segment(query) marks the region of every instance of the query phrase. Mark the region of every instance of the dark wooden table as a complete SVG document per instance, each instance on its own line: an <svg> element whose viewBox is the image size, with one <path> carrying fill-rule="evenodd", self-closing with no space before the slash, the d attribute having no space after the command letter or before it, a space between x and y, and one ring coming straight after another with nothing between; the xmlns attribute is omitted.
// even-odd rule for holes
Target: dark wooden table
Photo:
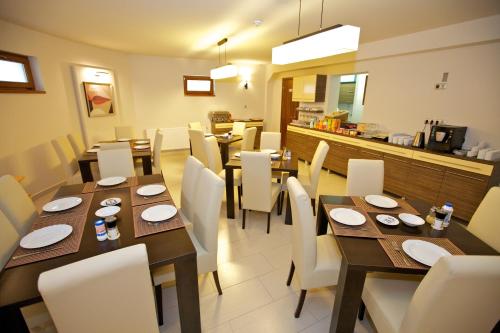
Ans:
<svg viewBox="0 0 500 333"><path fill-rule="evenodd" d="M151 148L147 149L134 149L135 141L151 141L148 139L134 139L129 141L132 151L132 155L134 159L139 158L142 160L142 164L143 170L144 175L152 175L152 161L151 163L152 153ZM83 182L89 182L94 180L92 174L90 166L91 162L97 162L97 153L90 153L84 152L78 161L80 171ZM118 141L114 140L112 141L102 141L99 143L113 143Z"/></svg>
<svg viewBox="0 0 500 333"><path fill-rule="evenodd" d="M234 208L234 169L241 169L241 160L238 158L233 158L228 161L225 165L226 183L226 196L227 214L227 218L234 219L235 215ZM296 154L292 153L291 159L287 160L273 161L272 168L272 172L288 172L291 177L297 177L298 173L298 159ZM290 201L289 196L287 196L287 206L285 218L285 224L292 225L292 219Z"/></svg>
<svg viewBox="0 0 500 333"><path fill-rule="evenodd" d="M37 288L39 273L110 251L140 243L144 243L147 247L150 269L173 263L175 268L177 294L181 328L183 332L201 332L197 269L197 254L189 236L184 228L154 234L138 238L134 238L134 231L129 188L122 188L95 192L89 211L85 226L79 252L20 266L10 268L0 273L0 326L2 332L29 332L21 314L20 307L35 303L42 300ZM95 218L94 213L100 206L100 201L110 197L118 197L122 199L121 210L118 214L118 226L121 236L116 240L97 241L94 225ZM84 184L61 187L56 196L74 195L81 193ZM139 176L139 184L157 183L163 180L161 175Z"/></svg>
<svg viewBox="0 0 500 333"><path fill-rule="evenodd" d="M361 297L367 272L390 272L410 274L426 274L428 270L406 269L395 267L390 259L376 239L335 236L339 248L342 255L341 268L337 285L333 310L330 332L353 332L359 307L361 302ZM498 252L472 234L456 221L452 221L449 227L442 231L433 230L428 223L415 228L406 226L402 223L395 227L386 226L376 222L375 217L378 213L369 213L371 217L381 232L385 234L404 235L411 235L423 237L444 237L449 239L464 252L469 255L498 255ZM355 205L350 197L330 196L320 196L317 218L317 235L326 234L329 220L323 204ZM425 218L429 210L430 206L422 201L408 200ZM397 215L386 213L390 215Z"/></svg>
<svg viewBox="0 0 500 333"><path fill-rule="evenodd" d="M234 135L230 138L226 138L219 135L216 135L217 141L219 145L220 151L221 152L222 164L225 165L229 160L229 145L232 143L242 140L242 136L238 135Z"/></svg>

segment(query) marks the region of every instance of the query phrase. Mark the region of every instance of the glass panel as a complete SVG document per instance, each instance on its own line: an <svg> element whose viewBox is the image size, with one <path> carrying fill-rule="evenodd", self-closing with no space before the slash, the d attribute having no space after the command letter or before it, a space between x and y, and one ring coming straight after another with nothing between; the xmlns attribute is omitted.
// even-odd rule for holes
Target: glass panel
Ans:
<svg viewBox="0 0 500 333"><path fill-rule="evenodd" d="M14 82L27 83L28 79L25 71L24 64L12 61L0 60L0 81L10 82Z"/></svg>
<svg viewBox="0 0 500 333"><path fill-rule="evenodd" d="M340 82L343 83L351 82L355 82L355 75L342 75L340 78Z"/></svg>
<svg viewBox="0 0 500 333"><path fill-rule="evenodd" d="M211 87L211 81L209 80L187 80L187 91L194 92L209 92Z"/></svg>

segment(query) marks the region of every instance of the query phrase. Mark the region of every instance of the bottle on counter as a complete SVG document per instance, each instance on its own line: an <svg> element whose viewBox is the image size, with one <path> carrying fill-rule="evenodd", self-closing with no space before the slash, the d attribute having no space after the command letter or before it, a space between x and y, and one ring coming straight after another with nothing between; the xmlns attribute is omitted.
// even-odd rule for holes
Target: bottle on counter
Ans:
<svg viewBox="0 0 500 333"><path fill-rule="evenodd" d="M445 228L449 226L450 221L454 210L453 207L452 203L448 202L446 202L442 207L441 209L446 212L447 215L446 216L444 219L444 221L443 225Z"/></svg>

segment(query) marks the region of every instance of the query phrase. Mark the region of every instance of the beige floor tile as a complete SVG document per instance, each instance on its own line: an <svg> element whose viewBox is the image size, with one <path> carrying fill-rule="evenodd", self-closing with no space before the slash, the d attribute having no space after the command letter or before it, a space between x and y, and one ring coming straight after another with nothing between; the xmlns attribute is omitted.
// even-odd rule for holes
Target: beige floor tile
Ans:
<svg viewBox="0 0 500 333"><path fill-rule="evenodd" d="M257 277L265 274L273 270L273 268L262 255L257 253L257 254L247 256L218 265L218 270L220 282L223 289Z"/></svg>
<svg viewBox="0 0 500 333"><path fill-rule="evenodd" d="M273 299L277 300L290 295L297 295L300 289L297 279L292 279L292 282L290 286L287 286L286 283L288 277L289 269L284 269L274 270L264 275L259 277L259 279Z"/></svg>

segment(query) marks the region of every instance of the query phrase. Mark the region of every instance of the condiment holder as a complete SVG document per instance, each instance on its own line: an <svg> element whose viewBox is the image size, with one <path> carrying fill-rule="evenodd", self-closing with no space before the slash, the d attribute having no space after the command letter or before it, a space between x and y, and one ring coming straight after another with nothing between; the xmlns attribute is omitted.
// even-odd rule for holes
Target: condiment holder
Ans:
<svg viewBox="0 0 500 333"><path fill-rule="evenodd" d="M116 214L122 209L118 206L108 206L99 209L95 213L96 216L104 219L106 226L108 239L113 240L120 238L120 234L116 224L117 219Z"/></svg>

